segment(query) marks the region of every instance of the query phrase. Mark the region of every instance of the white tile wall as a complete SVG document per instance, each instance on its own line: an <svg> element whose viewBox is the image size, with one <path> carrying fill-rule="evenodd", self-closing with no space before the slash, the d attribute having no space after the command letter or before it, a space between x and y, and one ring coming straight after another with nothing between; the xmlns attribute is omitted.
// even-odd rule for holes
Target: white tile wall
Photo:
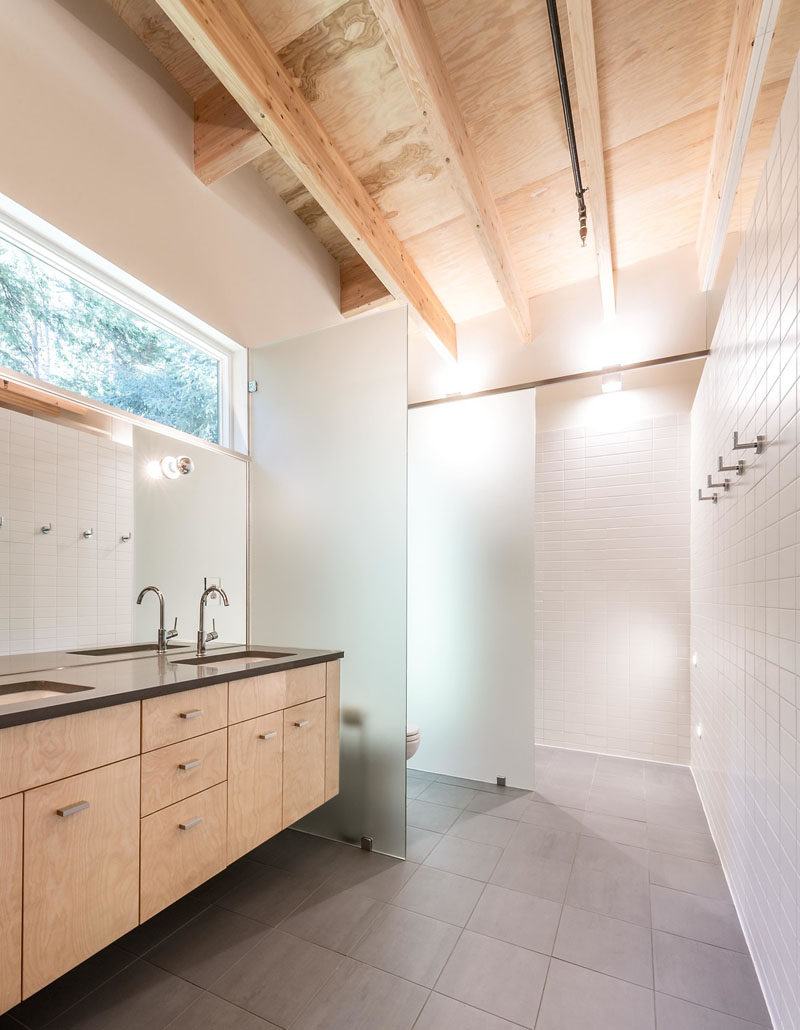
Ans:
<svg viewBox="0 0 800 1030"><path fill-rule="evenodd" d="M800 907L798 697L799 650L800 488L798 481L798 149L799 72L796 66L733 276L692 413L692 486L694 493L722 455L728 460L733 430L745 441L760 433L767 437L766 453L740 452L748 467L716 504L692 502L692 644L699 661L692 673L692 720L702 727L702 737L693 739L692 766L777 1029L800 1028Z"/></svg>
<svg viewBox="0 0 800 1030"><path fill-rule="evenodd" d="M689 594L688 413L645 420L608 433L585 427L538 434L536 448L536 738L539 743L676 762L689 761Z"/></svg>
<svg viewBox="0 0 800 1030"><path fill-rule="evenodd" d="M119 538L133 527L133 472L131 448L84 432L0 408L0 552L0 655L131 641L133 543L123 544ZM95 535L87 541L82 535L84 529L95 529ZM50 534L42 534L41 525L53 525Z"/></svg>

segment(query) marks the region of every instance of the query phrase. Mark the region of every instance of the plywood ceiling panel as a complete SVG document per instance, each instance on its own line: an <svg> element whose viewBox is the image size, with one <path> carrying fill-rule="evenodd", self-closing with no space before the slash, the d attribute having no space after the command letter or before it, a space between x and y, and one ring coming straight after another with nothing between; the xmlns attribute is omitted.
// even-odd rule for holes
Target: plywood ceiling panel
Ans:
<svg viewBox="0 0 800 1030"><path fill-rule="evenodd" d="M500 307L500 296L449 179L367 0L243 0L252 15L345 158L456 321ZM735 0L593 0L594 30L614 263L621 267L695 241ZM505 227L524 289L530 297L597 274L592 248L578 243L576 203L544 0L425 0L438 46ZM736 213L748 212L800 38L800 23L776 34L746 156ZM107 0L195 100L215 81L152 0ZM274 151L255 160L254 166L339 261L352 259L354 250ZM570 84L574 92L568 22L562 9L561 25ZM781 19L800 21L800 3L784 0Z"/></svg>

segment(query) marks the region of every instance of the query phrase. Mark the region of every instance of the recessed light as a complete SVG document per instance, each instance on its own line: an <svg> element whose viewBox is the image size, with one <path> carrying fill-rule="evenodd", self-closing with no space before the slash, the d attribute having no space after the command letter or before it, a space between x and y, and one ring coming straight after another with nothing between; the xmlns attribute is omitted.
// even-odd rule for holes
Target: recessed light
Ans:
<svg viewBox="0 0 800 1030"><path fill-rule="evenodd" d="M601 387L603 393L607 393L618 392L622 390L622 372L614 372L612 373L607 373L602 376Z"/></svg>

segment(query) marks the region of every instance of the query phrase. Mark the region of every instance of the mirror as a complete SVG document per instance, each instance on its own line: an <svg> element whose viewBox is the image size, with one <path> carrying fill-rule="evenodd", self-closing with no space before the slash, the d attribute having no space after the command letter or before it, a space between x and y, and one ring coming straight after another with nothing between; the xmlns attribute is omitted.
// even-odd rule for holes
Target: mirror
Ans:
<svg viewBox="0 0 800 1030"><path fill-rule="evenodd" d="M0 406L0 654L96 649L156 641L159 615L157 598L148 594L138 606L135 599L142 588L154 584L164 593L167 629L178 619L178 641L195 645L201 594L206 583L222 585L231 603L226 609L219 598L209 600L205 626L210 630L214 618L220 643L240 644L246 641L247 461L226 452L183 442L165 433L111 418L93 418L94 425L60 413L31 411ZM162 458L190 457L194 470L171 479L160 471Z"/></svg>

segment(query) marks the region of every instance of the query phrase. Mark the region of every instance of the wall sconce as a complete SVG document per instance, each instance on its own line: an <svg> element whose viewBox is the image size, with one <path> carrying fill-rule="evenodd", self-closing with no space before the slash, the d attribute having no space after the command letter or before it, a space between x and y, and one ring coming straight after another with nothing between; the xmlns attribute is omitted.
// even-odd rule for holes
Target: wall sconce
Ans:
<svg viewBox="0 0 800 1030"><path fill-rule="evenodd" d="M193 460L187 456L166 456L159 461L155 460L148 463L147 470L150 477L154 479L164 478L171 479L176 479L189 474L193 471L195 466Z"/></svg>
<svg viewBox="0 0 800 1030"><path fill-rule="evenodd" d="M618 392L622 390L622 371L612 372L607 372L602 375L601 386L602 393L607 393Z"/></svg>

